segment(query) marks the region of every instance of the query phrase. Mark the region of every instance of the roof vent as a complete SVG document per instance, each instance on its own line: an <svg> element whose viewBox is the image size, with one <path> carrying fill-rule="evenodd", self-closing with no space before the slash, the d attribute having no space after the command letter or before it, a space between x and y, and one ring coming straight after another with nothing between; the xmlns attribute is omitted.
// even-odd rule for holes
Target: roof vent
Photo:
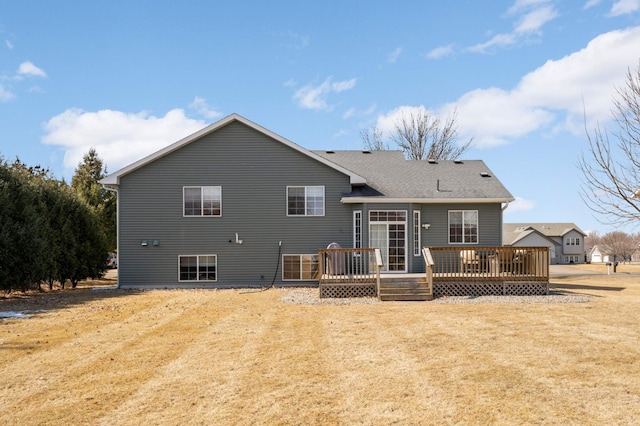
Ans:
<svg viewBox="0 0 640 426"><path fill-rule="evenodd" d="M427 160L429 164L438 164L436 160L436 159L431 158Z"/></svg>
<svg viewBox="0 0 640 426"><path fill-rule="evenodd" d="M327 154L333 154L336 152L334 151L326 151Z"/></svg>
<svg viewBox="0 0 640 426"><path fill-rule="evenodd" d="M364 154L371 154L371 151L366 150L361 152Z"/></svg>
<svg viewBox="0 0 640 426"><path fill-rule="evenodd" d="M491 177L491 175L487 172L480 172L481 177Z"/></svg>
<svg viewBox="0 0 640 426"><path fill-rule="evenodd" d="M463 164L463 161L458 159L455 159L454 162L456 164Z"/></svg>

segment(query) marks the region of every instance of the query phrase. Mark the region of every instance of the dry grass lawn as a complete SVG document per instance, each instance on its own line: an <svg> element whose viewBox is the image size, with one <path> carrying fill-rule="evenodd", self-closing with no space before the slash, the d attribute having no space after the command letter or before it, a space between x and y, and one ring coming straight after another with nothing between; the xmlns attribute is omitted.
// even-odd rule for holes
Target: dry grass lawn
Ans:
<svg viewBox="0 0 640 426"><path fill-rule="evenodd" d="M262 292L185 290L136 292L128 291L94 291L84 288L0 299L0 311L37 310L31 318L0 321L0 424L10 425L271 424L635 424L640 421L640 276L621 264L616 275L581 276L552 279L552 287L593 297L591 303L529 303L439 304L420 302L337 305L290 305L280 300L287 290L274 289ZM605 267L586 265L584 269Z"/></svg>

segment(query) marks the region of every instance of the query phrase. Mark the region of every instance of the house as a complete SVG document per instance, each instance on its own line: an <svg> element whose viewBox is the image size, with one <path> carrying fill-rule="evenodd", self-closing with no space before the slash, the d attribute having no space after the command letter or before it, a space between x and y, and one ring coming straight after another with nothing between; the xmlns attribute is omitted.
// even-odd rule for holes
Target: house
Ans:
<svg viewBox="0 0 640 426"><path fill-rule="evenodd" d="M503 226L503 245L508 246L546 246L549 250L550 264L560 264L585 263L585 252L584 239L587 234L582 231L579 227L572 223L505 223Z"/></svg>
<svg viewBox="0 0 640 426"><path fill-rule="evenodd" d="M502 240L502 211L513 197L482 161L409 161L398 151L310 151L238 115L233 114L104 178L100 183L118 193L118 285L123 288L255 287L318 284L318 250L329 246L350 248L375 247L381 249L386 273L414 273L426 271L420 248L424 246L499 246Z"/></svg>
<svg viewBox="0 0 640 426"><path fill-rule="evenodd" d="M588 261L592 263L606 263L610 262L610 257L607 253L603 254L600 248L596 245L589 250L587 257Z"/></svg>

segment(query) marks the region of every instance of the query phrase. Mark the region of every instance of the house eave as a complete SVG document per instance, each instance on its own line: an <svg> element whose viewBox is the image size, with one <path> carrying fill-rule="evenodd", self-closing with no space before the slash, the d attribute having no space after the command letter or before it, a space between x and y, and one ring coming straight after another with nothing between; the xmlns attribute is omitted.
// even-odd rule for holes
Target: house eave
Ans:
<svg viewBox="0 0 640 426"><path fill-rule="evenodd" d="M385 204L398 203L432 204L447 204L472 203L476 204L487 203L493 204L510 202L514 201L514 198L401 198L379 197L342 197L340 201L344 204L354 204L377 203Z"/></svg>

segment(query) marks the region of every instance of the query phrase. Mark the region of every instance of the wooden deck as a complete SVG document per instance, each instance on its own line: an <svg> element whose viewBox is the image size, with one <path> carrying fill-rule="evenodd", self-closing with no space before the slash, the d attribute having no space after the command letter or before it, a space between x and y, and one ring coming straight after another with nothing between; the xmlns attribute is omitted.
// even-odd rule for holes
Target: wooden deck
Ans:
<svg viewBox="0 0 640 426"><path fill-rule="evenodd" d="M382 300L431 300L434 296L491 295L534 295L548 294L549 270L547 247L451 247L441 248L423 248L423 257L426 267L425 273L381 273L382 265L379 251L375 249L325 249L319 251L319 277L320 297L378 297Z"/></svg>

